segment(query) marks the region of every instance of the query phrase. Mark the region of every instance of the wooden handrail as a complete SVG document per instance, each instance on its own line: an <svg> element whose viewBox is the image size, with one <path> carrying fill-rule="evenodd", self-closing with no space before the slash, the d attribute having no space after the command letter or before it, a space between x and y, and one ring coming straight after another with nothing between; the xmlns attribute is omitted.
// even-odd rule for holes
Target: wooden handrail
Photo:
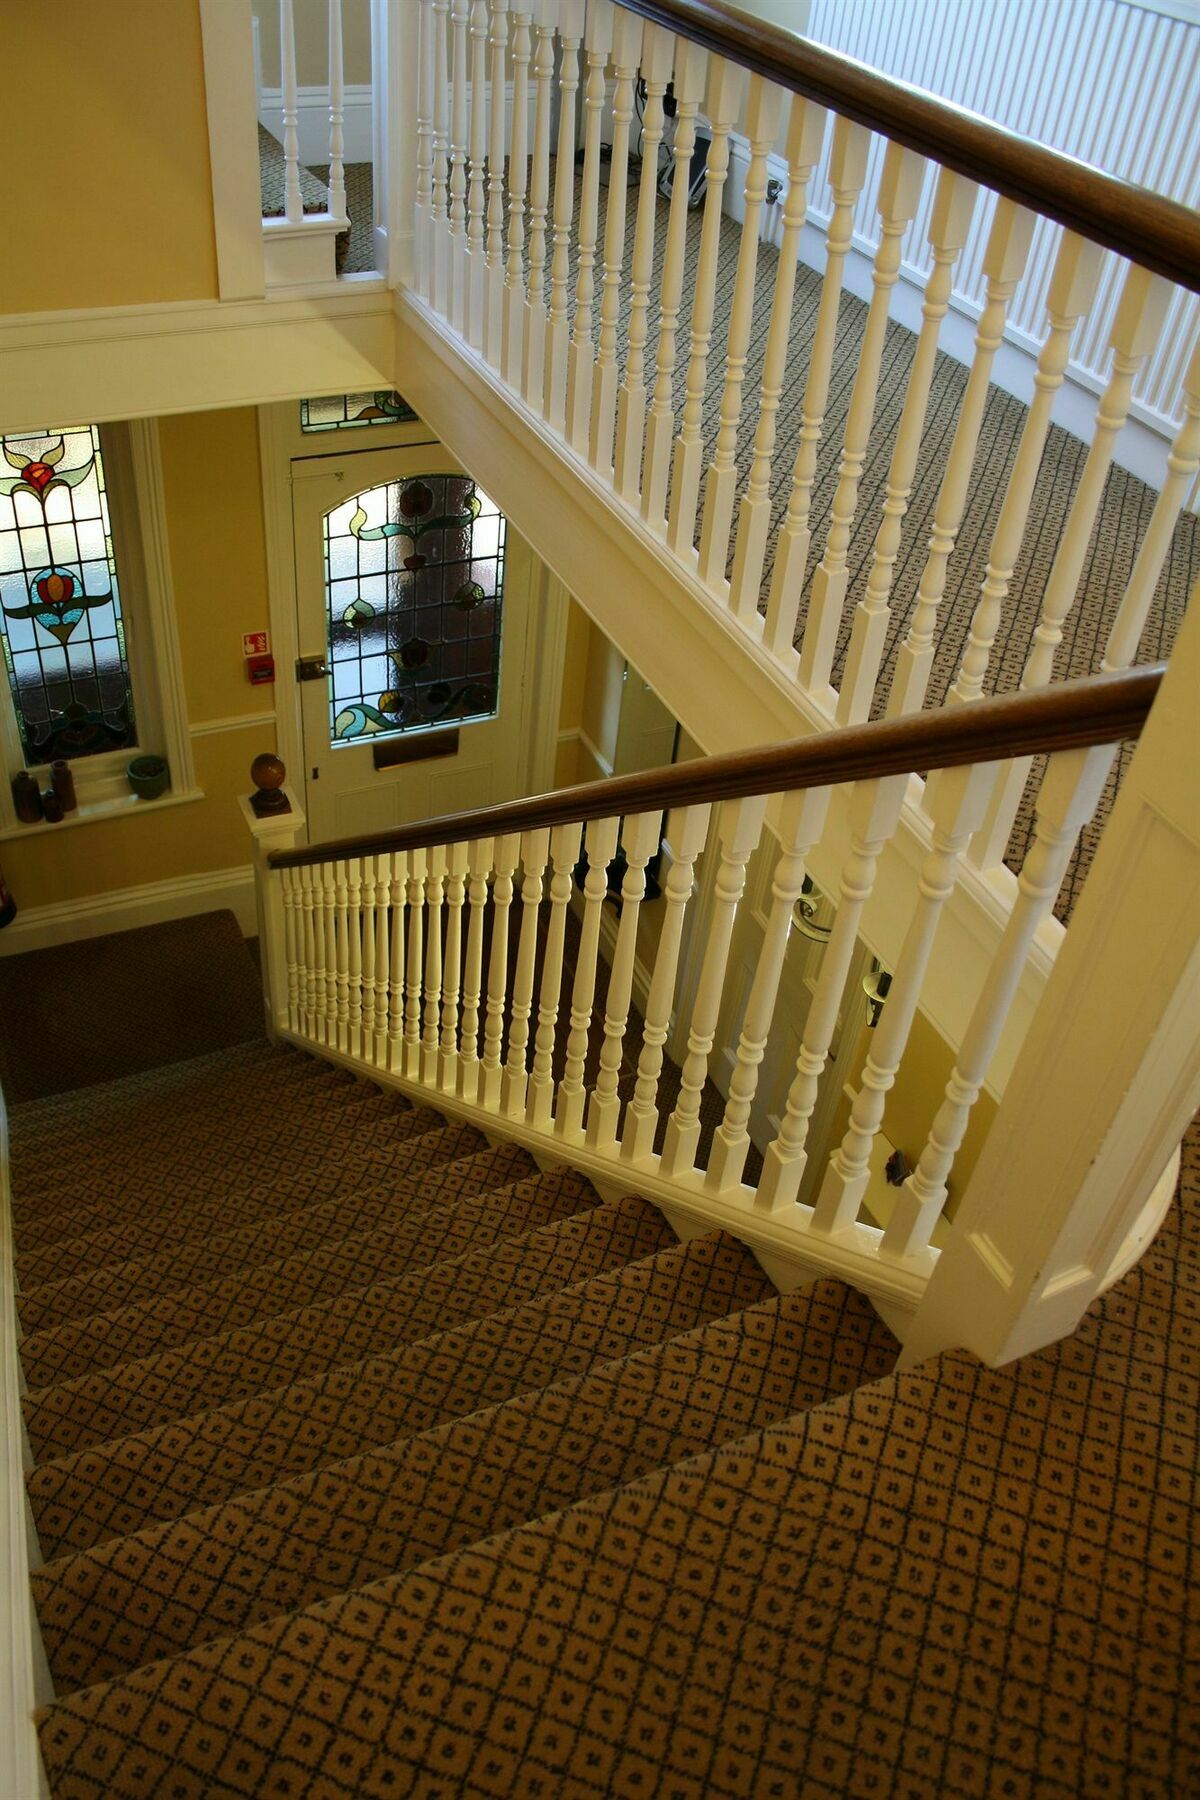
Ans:
<svg viewBox="0 0 1200 1800"><path fill-rule="evenodd" d="M918 151L1188 289L1200 292L1200 217L1191 209L1025 138L956 105L876 71L857 61L750 15L725 0L617 0L623 7L783 86Z"/></svg>
<svg viewBox="0 0 1200 1800"><path fill-rule="evenodd" d="M270 855L272 869L312 865L345 858L430 847L567 823L632 815L677 806L834 784L1090 746L1139 736L1166 667L1158 663L1127 672L1086 677L1037 690L824 732L798 741L710 757L563 789L539 796L424 821L375 836L363 836Z"/></svg>

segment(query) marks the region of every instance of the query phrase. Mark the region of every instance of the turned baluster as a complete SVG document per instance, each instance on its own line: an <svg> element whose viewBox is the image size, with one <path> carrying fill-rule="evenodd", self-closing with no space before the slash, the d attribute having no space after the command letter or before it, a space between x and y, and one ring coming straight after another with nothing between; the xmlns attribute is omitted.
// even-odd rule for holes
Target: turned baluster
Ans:
<svg viewBox="0 0 1200 1800"><path fill-rule="evenodd" d="M753 462L748 485L740 503L729 601L736 616L747 622L757 618L771 516L770 482L777 432L777 418L786 372L799 247L806 216L808 182L820 156L827 119L827 111L798 96L793 99L787 134L788 186L783 209L781 237L760 392Z"/></svg>
<svg viewBox="0 0 1200 1800"><path fill-rule="evenodd" d="M521 923L509 1019L507 1054L501 1087L501 1107L507 1117L524 1119L528 1081L527 1057L536 961L538 916L543 890L543 877L549 850L549 830L538 829L522 834Z"/></svg>
<svg viewBox="0 0 1200 1800"><path fill-rule="evenodd" d="M284 928L284 949L287 985L287 1017L289 1029L296 1032L299 1022L299 974L298 907L299 890L298 871L291 869L283 869L280 880Z"/></svg>
<svg viewBox="0 0 1200 1800"><path fill-rule="evenodd" d="M1064 753L1052 758L1037 798L1034 838L1018 879L1018 895L961 1042L942 1103L917 1166L905 1182L883 1236L883 1251L902 1257L925 1250L942 1213L954 1158L964 1139L970 1112L984 1081L1026 964L1036 930L1051 911L1080 831L1092 818L1115 755L1115 745Z"/></svg>
<svg viewBox="0 0 1200 1800"><path fill-rule="evenodd" d="M1186 504L1200 466L1200 340L1193 351L1184 385L1184 421L1172 444L1166 462L1166 475L1133 565L1129 580L1108 640L1101 666L1106 673L1124 670L1132 665L1182 507Z"/></svg>
<svg viewBox="0 0 1200 1800"><path fill-rule="evenodd" d="M706 107L712 132L706 160L706 186L699 250L693 290L684 404L671 469L667 540L675 556L689 563L695 559L694 538L703 461L702 427L709 350L713 332L717 271L723 215L722 200L728 172L731 132L738 118L744 81L743 70L715 56L709 62Z"/></svg>
<svg viewBox="0 0 1200 1800"><path fill-rule="evenodd" d="M629 151L635 80L638 74L643 34L642 19L618 7L613 23L613 60L615 76L613 107L613 139L605 220L604 259L599 316L600 321L590 420L589 456L592 464L605 478L613 476L613 445L618 377L618 331L621 309L621 284L624 261Z"/></svg>
<svg viewBox="0 0 1200 1800"><path fill-rule="evenodd" d="M444 1091L455 1093L458 1087L458 1014L462 964L462 944L461 929L469 846L464 842L451 845L446 852L446 878L445 885L446 923L441 1005L441 1028L438 1082Z"/></svg>
<svg viewBox="0 0 1200 1800"><path fill-rule="evenodd" d="M311 871L312 888L311 893L313 928L312 984L311 989L313 1014L309 1034L318 1042L325 1041L326 1031L328 979L326 969L326 948L327 940L325 914L326 902L325 865L317 865Z"/></svg>
<svg viewBox="0 0 1200 1800"><path fill-rule="evenodd" d="M328 0L328 50L330 109L329 113L328 212L335 220L346 220L346 199L344 161L344 78L342 0ZM418 135L418 202L420 198L420 139ZM418 109L418 134L420 129L420 113Z"/></svg>
<svg viewBox="0 0 1200 1800"><path fill-rule="evenodd" d="M478 1097L480 1069L479 1039L480 1009L483 969L483 945L488 893L488 877L492 864L494 839L486 838L470 843L468 855L469 878L467 887L468 923L462 992L462 1015L458 1071L458 1090L462 1098L473 1102Z"/></svg>
<svg viewBox="0 0 1200 1800"><path fill-rule="evenodd" d="M512 834L501 837L496 843L494 879L492 889L492 922L483 1055L479 1079L478 1096L481 1104L489 1111L501 1111L503 1063L502 1056L507 999L509 918L514 889L513 876L520 857L520 835Z"/></svg>
<svg viewBox="0 0 1200 1800"><path fill-rule="evenodd" d="M450 0L450 30L453 64L450 117L449 234L449 317L454 330L461 336L465 334L467 317L467 204L468 60L468 0Z"/></svg>
<svg viewBox="0 0 1200 1800"><path fill-rule="evenodd" d="M502 374L512 389L520 390L525 308L525 212L528 176L527 144L532 12L518 0L513 10L512 58L513 72L513 97L508 175L509 193L507 257L504 280L502 319Z"/></svg>
<svg viewBox="0 0 1200 1800"><path fill-rule="evenodd" d="M381 854L375 858L375 905L374 1014L372 1034L368 1038L368 1052L376 1066L386 1067L389 1005L389 912L390 886L387 856Z"/></svg>
<svg viewBox="0 0 1200 1800"><path fill-rule="evenodd" d="M344 1051L348 1048L350 1007L349 885L348 863L343 858L334 863L334 902L330 910L327 926L332 952L332 965L335 971L333 1039L339 1049Z"/></svg>
<svg viewBox="0 0 1200 1800"><path fill-rule="evenodd" d="M302 980L301 1001L303 1034L310 1038L316 1039L319 1010L317 964L317 933L314 922L314 905L317 876L312 866L306 865L301 870L302 942Z"/></svg>
<svg viewBox="0 0 1200 1800"><path fill-rule="evenodd" d="M424 849L410 851L408 862L408 932L405 992L404 1053L404 1074L412 1079L419 1080L421 1072L421 984L424 961L423 950L424 899L427 853Z"/></svg>
<svg viewBox="0 0 1200 1800"><path fill-rule="evenodd" d="M629 317L625 371L617 399L614 481L618 493L635 508L640 503L641 455L645 421L645 354L653 263L659 175L658 156L664 132L664 95L671 76L675 40L670 32L650 24L645 28L640 77L646 89L642 121L641 168L630 276L631 307Z"/></svg>
<svg viewBox="0 0 1200 1800"><path fill-rule="evenodd" d="M695 994L678 1099L667 1124L661 1163L662 1173L673 1177L690 1174L694 1170L700 1129L700 1105L723 994L729 952L737 912L744 889L747 864L760 839L766 808L765 796L726 802L720 810L718 829L719 857L700 979Z"/></svg>
<svg viewBox="0 0 1200 1800"><path fill-rule="evenodd" d="M752 321L763 205L766 193L767 159L781 130L784 96L781 90L757 75L750 79L744 126L750 153L744 192L744 212L726 343L724 377L716 445L705 481L699 552L699 575L710 591L725 601L729 597L725 575L737 480L736 455L743 388Z"/></svg>
<svg viewBox="0 0 1200 1800"><path fill-rule="evenodd" d="M612 0L592 0L587 9L584 43L584 151L580 190L580 213L574 322L568 356L566 435L574 450L587 456L594 363L593 344L596 252L598 237L600 164L602 119L607 93L606 66L612 48L613 12Z"/></svg>
<svg viewBox="0 0 1200 1800"><path fill-rule="evenodd" d="M415 220L414 272L417 292L425 299L432 299L434 293L432 227L434 144L435 26L432 0L419 0L418 33L418 86L416 140Z"/></svg>
<svg viewBox="0 0 1200 1800"><path fill-rule="evenodd" d="M673 809L668 818L664 846L670 866L663 889L663 919L646 1008L642 1047L639 1057L636 1086L626 1111L620 1149L621 1159L628 1162L643 1161L651 1156L658 1122L657 1093L663 1060L663 1049L669 1032L685 910L693 892L693 867L707 836L710 808L704 805Z"/></svg>
<svg viewBox="0 0 1200 1800"><path fill-rule="evenodd" d="M451 85L450 81L449 0L432 0L434 74L433 79L433 142L431 216L432 258L432 298L435 311L444 318L450 314L450 217L449 213Z"/></svg>
<svg viewBox="0 0 1200 1800"><path fill-rule="evenodd" d="M813 579L800 660L800 681L808 691L823 694L828 690L836 641L844 610L849 574L847 557L857 509L859 489L871 434L892 289L898 279L902 238L917 210L925 174L924 158L894 142L886 150L878 192L879 242L873 267L872 292L845 427L839 473L823 555Z"/></svg>
<svg viewBox="0 0 1200 1800"><path fill-rule="evenodd" d="M488 46L490 53L490 73L488 103L490 107L487 160L486 257L483 300L482 348L485 356L495 369L501 370L505 267L504 255L506 114L505 98L508 36L508 0L488 0L490 23Z"/></svg>
<svg viewBox="0 0 1200 1800"><path fill-rule="evenodd" d="M828 180L834 204L826 234L826 260L809 360L798 443L787 510L777 538L768 597L766 638L789 668L798 666L793 645L811 538L810 511L837 336L838 316L846 257L851 249L855 209L866 178L871 133L864 127L834 115Z"/></svg>
<svg viewBox="0 0 1200 1800"><path fill-rule="evenodd" d="M619 823L618 819L590 821L586 829L586 871L583 888L584 908L571 1000L570 1028L567 1040L563 1078L559 1088L554 1123L556 1135L575 1144L583 1141L584 1075L593 1010L602 908L607 897L608 869L616 853Z"/></svg>
<svg viewBox="0 0 1200 1800"><path fill-rule="evenodd" d="M656 812L625 819L621 833L621 848L627 863L621 887L621 909L605 1004L604 1032L595 1087L587 1103L586 1140L590 1147L606 1151L614 1145L620 1108L619 1081L636 961L638 917L646 886L646 864L659 845L662 815Z"/></svg>
<svg viewBox="0 0 1200 1800"><path fill-rule="evenodd" d="M394 1072L402 1072L404 1067L404 999L405 905L407 894L408 865L406 852L391 852L389 889L390 907L390 969L387 1029L388 1041L387 1067Z"/></svg>
<svg viewBox="0 0 1200 1800"><path fill-rule="evenodd" d="M466 338L473 347L482 350L485 301L485 189L487 89L488 0L473 0L470 10L471 68L470 82L469 177L467 200L466 263L467 296L466 317Z"/></svg>
<svg viewBox="0 0 1200 1800"><path fill-rule="evenodd" d="M836 919L821 957L819 977L804 1027L804 1034L778 1137L767 1148L754 1202L763 1211L783 1210L795 1204L808 1161L807 1138L851 966L857 950L859 927L865 905L873 892L879 856L898 825L908 778L903 776L856 784L850 803L850 854L842 870Z"/></svg>
<svg viewBox="0 0 1200 1800"><path fill-rule="evenodd" d="M1002 339L1008 305L1024 270L1036 217L1002 197L997 202L983 263L987 294L975 336L973 358L935 508L928 553L906 639L899 652L886 707L890 716L919 710L923 704L933 661L938 610L945 591L947 568L963 518L988 394L991 368Z"/></svg>
<svg viewBox="0 0 1200 1800"><path fill-rule="evenodd" d="M864 595L855 610L837 709L838 723L861 723L869 717L891 617L889 602L904 519L912 489L936 360L939 332L952 295L954 265L966 241L978 193L977 185L949 169L939 173L928 232L932 263L922 308L922 321L892 453L881 520L874 543L872 562Z"/></svg>
<svg viewBox="0 0 1200 1800"><path fill-rule="evenodd" d="M373 956L373 930L369 949L363 940L368 921L368 905L373 906L373 893L369 885L364 891L362 858L353 858L347 864L347 958L348 984L347 1048L352 1057L362 1055L366 967L368 955Z"/></svg>
<svg viewBox="0 0 1200 1800"><path fill-rule="evenodd" d="M806 859L823 832L831 791L826 787L782 796L774 804L774 835L782 848L773 873L770 910L738 1041L726 1106L709 1155L704 1185L712 1192L727 1193L740 1185L750 1144L748 1127L762 1061L771 1026L791 930L794 909L803 889Z"/></svg>
<svg viewBox="0 0 1200 1800"><path fill-rule="evenodd" d="M549 886L550 910L543 955L534 1051L528 1089L526 1115L528 1122L543 1131L550 1128L554 1094L553 1063L557 1022L562 991L566 912L572 892L574 866L578 862L581 828L578 824L555 826L550 839L551 880Z"/></svg>
<svg viewBox="0 0 1200 1800"><path fill-rule="evenodd" d="M868 1183L870 1153L883 1118L886 1093L891 1089L905 1049L941 914L953 891L962 854L972 832L978 828L986 801L990 769L984 764L944 770L932 806L932 850L923 863L919 884L919 896L892 978L886 1002L875 1029L846 1132L827 1169L814 1207L813 1230L833 1234L854 1225Z"/></svg>
<svg viewBox="0 0 1200 1800"><path fill-rule="evenodd" d="M533 62L535 101L533 147L530 176L528 277L522 362L522 392L526 401L540 410L543 399L546 325L545 272L547 251L546 226L549 192L551 89L554 66L554 32L557 13L556 0L540 0L535 27L535 50Z"/></svg>
<svg viewBox="0 0 1200 1800"><path fill-rule="evenodd" d="M440 1041L439 1034L439 1011L443 982L442 900L447 868L447 851L442 847L428 849L426 854L425 896L426 932L421 1045L421 1079L426 1086L437 1086Z"/></svg>
<svg viewBox="0 0 1200 1800"><path fill-rule="evenodd" d="M579 50L583 26L583 0L560 0L559 129L555 174L553 249L552 253L543 410L553 429L561 435L565 429L569 312L570 244L574 196L574 156L576 129L576 97L579 85Z"/></svg>
<svg viewBox="0 0 1200 1800"><path fill-rule="evenodd" d="M642 516L659 537L665 534L668 487L674 430L673 381L678 352L678 322L684 282L690 170L696 138L696 119L704 92L708 63L707 51L682 39L676 39L673 83L677 108L672 154L672 182L667 230L659 289L659 328L654 389L647 418L642 485Z"/></svg>
<svg viewBox="0 0 1200 1800"><path fill-rule="evenodd" d="M299 224L303 218L303 202L299 179L298 96L294 16L293 0L280 0L279 19L281 69L282 139L285 169L284 194L284 215L289 224Z"/></svg>
<svg viewBox="0 0 1200 1800"><path fill-rule="evenodd" d="M332 1047L339 1047L339 1014L343 1000L343 975L340 967L338 917L339 912L338 879L338 864L327 863L322 865L324 950L326 971L324 1038L326 1043Z"/></svg>

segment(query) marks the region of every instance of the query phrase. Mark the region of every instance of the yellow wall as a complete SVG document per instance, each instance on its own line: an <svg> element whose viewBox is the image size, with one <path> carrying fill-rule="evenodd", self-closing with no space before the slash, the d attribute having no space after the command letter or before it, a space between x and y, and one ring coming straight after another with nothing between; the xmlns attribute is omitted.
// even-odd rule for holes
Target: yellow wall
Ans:
<svg viewBox="0 0 1200 1800"><path fill-rule="evenodd" d="M0 258L0 311L48 310L216 297L217 279L198 0L58 0L51 6L5 5L0 73L7 169L4 230L8 254Z"/></svg>
<svg viewBox="0 0 1200 1800"><path fill-rule="evenodd" d="M160 421L167 529L190 724L270 710L273 690L249 686L239 648L241 633L267 626L266 574L256 418L253 408L172 417ZM262 725L193 738L196 784L206 792L204 800L4 842L0 859L19 906L25 909L204 872L245 866L250 861L248 837L235 798L249 790L248 765L257 752L275 747L273 727Z"/></svg>
<svg viewBox="0 0 1200 1800"><path fill-rule="evenodd" d="M295 9L295 42L298 86L326 84L328 73L328 21L326 7L304 0ZM343 71L346 84L368 84L371 78L370 0L343 0ZM279 16L278 0L253 0L252 9L259 28L259 49L264 87L281 86Z"/></svg>

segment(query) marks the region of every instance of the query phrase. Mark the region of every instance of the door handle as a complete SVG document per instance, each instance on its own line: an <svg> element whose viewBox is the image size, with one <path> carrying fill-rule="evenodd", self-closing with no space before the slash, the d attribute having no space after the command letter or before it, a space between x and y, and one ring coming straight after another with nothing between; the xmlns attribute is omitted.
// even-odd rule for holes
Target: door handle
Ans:
<svg viewBox="0 0 1200 1800"><path fill-rule="evenodd" d="M295 664L295 676L298 681L309 681L322 679L329 674L328 664L323 656L300 657Z"/></svg>

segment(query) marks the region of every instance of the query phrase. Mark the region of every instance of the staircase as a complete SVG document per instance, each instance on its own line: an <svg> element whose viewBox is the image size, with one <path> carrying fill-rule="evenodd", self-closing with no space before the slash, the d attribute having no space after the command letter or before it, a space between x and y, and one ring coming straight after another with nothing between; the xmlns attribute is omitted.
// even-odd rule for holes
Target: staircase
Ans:
<svg viewBox="0 0 1200 1800"><path fill-rule="evenodd" d="M862 1794L907 1792L1184 1793L1200 1744L1182 1673L1200 1644L1186 1579L1195 1440L1185 1387L1195 1381L1198 1252L1192 1214L1173 1219L1145 1263L1095 1308L1077 1337L998 1372L957 1351L897 1375L897 1344L861 1295L830 1279L782 1297L735 1238L713 1231L683 1243L636 1193L604 1201L585 1178L291 1050L250 1043L14 1109L12 1143L30 1499L44 1560L32 1583L55 1699L39 1716L41 1747L54 1799L161 1795Z"/></svg>

